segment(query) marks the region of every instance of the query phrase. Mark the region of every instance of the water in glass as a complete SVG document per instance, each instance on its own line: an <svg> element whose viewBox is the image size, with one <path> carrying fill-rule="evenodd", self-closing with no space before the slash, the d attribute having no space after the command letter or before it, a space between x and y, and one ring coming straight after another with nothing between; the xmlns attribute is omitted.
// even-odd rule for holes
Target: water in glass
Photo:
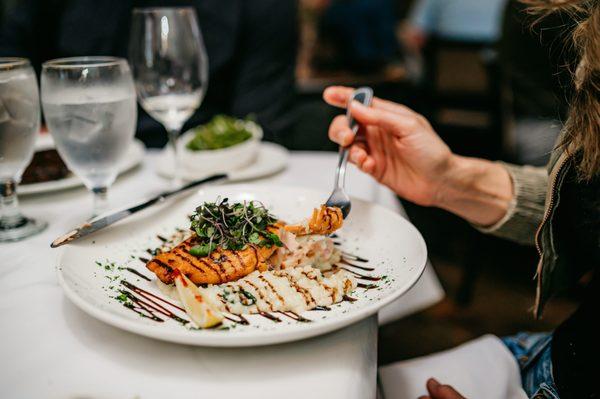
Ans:
<svg viewBox="0 0 600 399"><path fill-rule="evenodd" d="M13 179L18 180L33 156L35 136L39 130L40 116L38 89L35 74L31 68L0 72L0 180Z"/></svg>
<svg viewBox="0 0 600 399"><path fill-rule="evenodd" d="M36 76L28 60L19 58L0 58L0 242L14 241L24 239L45 229L46 223L23 216L20 211L16 190L24 170L32 159L35 143L35 138L40 126L40 114L39 95Z"/></svg>
<svg viewBox="0 0 600 399"><path fill-rule="evenodd" d="M132 76L126 60L113 57L76 57L49 61L43 64L41 83L42 88L41 93L43 110L49 130L53 137L59 153L69 168L82 179L85 184L94 194L94 205L93 214L98 215L108 209L107 190L114 181L119 171L119 165L123 160L134 137L137 117L136 96Z"/></svg>
<svg viewBox="0 0 600 399"><path fill-rule="evenodd" d="M172 185L176 187L181 185L179 151L176 141L184 124L200 105L206 90L208 78L208 60L196 15L195 9L190 7L161 7L157 8L138 8L133 11L129 50L129 57L133 70L138 97L141 105L150 115L162 124L167 130L174 163Z"/></svg>
<svg viewBox="0 0 600 399"><path fill-rule="evenodd" d="M57 147L70 169L75 171L89 188L107 187L113 183L118 172L117 166L127 151L135 129L136 102L134 92L100 87L83 90L75 88L48 94L43 97L44 110L46 121L56 143Z"/></svg>

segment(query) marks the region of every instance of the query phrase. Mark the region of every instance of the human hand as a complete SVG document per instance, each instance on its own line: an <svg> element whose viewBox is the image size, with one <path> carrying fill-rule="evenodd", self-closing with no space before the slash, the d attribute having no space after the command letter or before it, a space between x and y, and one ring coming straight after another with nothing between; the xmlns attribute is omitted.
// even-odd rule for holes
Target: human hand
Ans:
<svg viewBox="0 0 600 399"><path fill-rule="evenodd" d="M443 385L433 378L431 378L427 381L426 385L429 395L420 396L419 399L466 399L452 387L448 385Z"/></svg>
<svg viewBox="0 0 600 399"><path fill-rule="evenodd" d="M329 129L329 138L342 146L350 146L350 161L358 166L362 171L371 175L378 181L387 186L403 198L424 206L437 205L439 192L445 175L452 166L453 155L449 148L438 136L424 117L402 105L380 99L374 97L371 108L366 107L357 102L353 102L349 105L352 115L361 125L357 138L348 126L347 118L343 115L336 117L332 122ZM325 90L323 97L329 104L340 107L346 107L354 89L343 87L330 87Z"/></svg>

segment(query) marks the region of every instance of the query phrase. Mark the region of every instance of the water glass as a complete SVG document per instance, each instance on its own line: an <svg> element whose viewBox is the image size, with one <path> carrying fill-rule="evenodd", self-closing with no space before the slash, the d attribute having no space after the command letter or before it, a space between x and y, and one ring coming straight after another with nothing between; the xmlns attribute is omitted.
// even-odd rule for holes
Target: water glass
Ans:
<svg viewBox="0 0 600 399"><path fill-rule="evenodd" d="M180 160L177 139L184 124L200 105L205 93L208 79L208 61L195 10L190 7L179 7L177 8L143 8L135 9L133 14L129 48L129 59L132 66L138 97L141 105L148 114L159 122L166 128L174 158L174 164L172 185L176 187L181 185L181 175Z"/></svg>
<svg viewBox="0 0 600 399"><path fill-rule="evenodd" d="M25 169L30 162L33 155L36 135L39 131L40 125L40 114L39 95L36 76L28 60L20 58L0 58L0 242L14 241L26 238L43 230L48 224L23 216L20 211L16 191L16 187Z"/></svg>
<svg viewBox="0 0 600 399"><path fill-rule="evenodd" d="M119 165L125 156L134 138L137 115L135 87L127 60L113 57L76 57L53 60L43 64L41 80L41 93L44 116L59 153L71 171L81 178L86 186L93 194L93 216L106 212L108 206L107 190L117 177Z"/></svg>

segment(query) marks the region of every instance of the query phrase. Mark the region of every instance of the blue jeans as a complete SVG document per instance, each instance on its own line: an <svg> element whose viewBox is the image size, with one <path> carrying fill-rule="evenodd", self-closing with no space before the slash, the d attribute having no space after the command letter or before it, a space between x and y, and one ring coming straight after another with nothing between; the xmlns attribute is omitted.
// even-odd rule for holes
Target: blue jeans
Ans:
<svg viewBox="0 0 600 399"><path fill-rule="evenodd" d="M502 338L502 340L515 357L520 368L523 389L531 399L560 399L557 390L552 374L551 348L552 338L552 333L526 333L522 332L512 336Z"/></svg>

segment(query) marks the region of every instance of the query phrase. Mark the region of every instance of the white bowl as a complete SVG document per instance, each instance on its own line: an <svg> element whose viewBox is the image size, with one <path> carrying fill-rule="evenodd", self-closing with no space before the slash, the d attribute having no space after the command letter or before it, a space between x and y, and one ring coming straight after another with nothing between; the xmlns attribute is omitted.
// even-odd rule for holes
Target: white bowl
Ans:
<svg viewBox="0 0 600 399"><path fill-rule="evenodd" d="M178 142L180 149L182 166L187 170L204 174L224 173L239 169L252 164L255 160L259 151L260 146L260 142L263 136L263 129L257 124L253 123L249 123L247 127L253 136L245 141L227 148L208 150L193 151L187 148L187 144L194 138L195 133L192 129L184 133Z"/></svg>

